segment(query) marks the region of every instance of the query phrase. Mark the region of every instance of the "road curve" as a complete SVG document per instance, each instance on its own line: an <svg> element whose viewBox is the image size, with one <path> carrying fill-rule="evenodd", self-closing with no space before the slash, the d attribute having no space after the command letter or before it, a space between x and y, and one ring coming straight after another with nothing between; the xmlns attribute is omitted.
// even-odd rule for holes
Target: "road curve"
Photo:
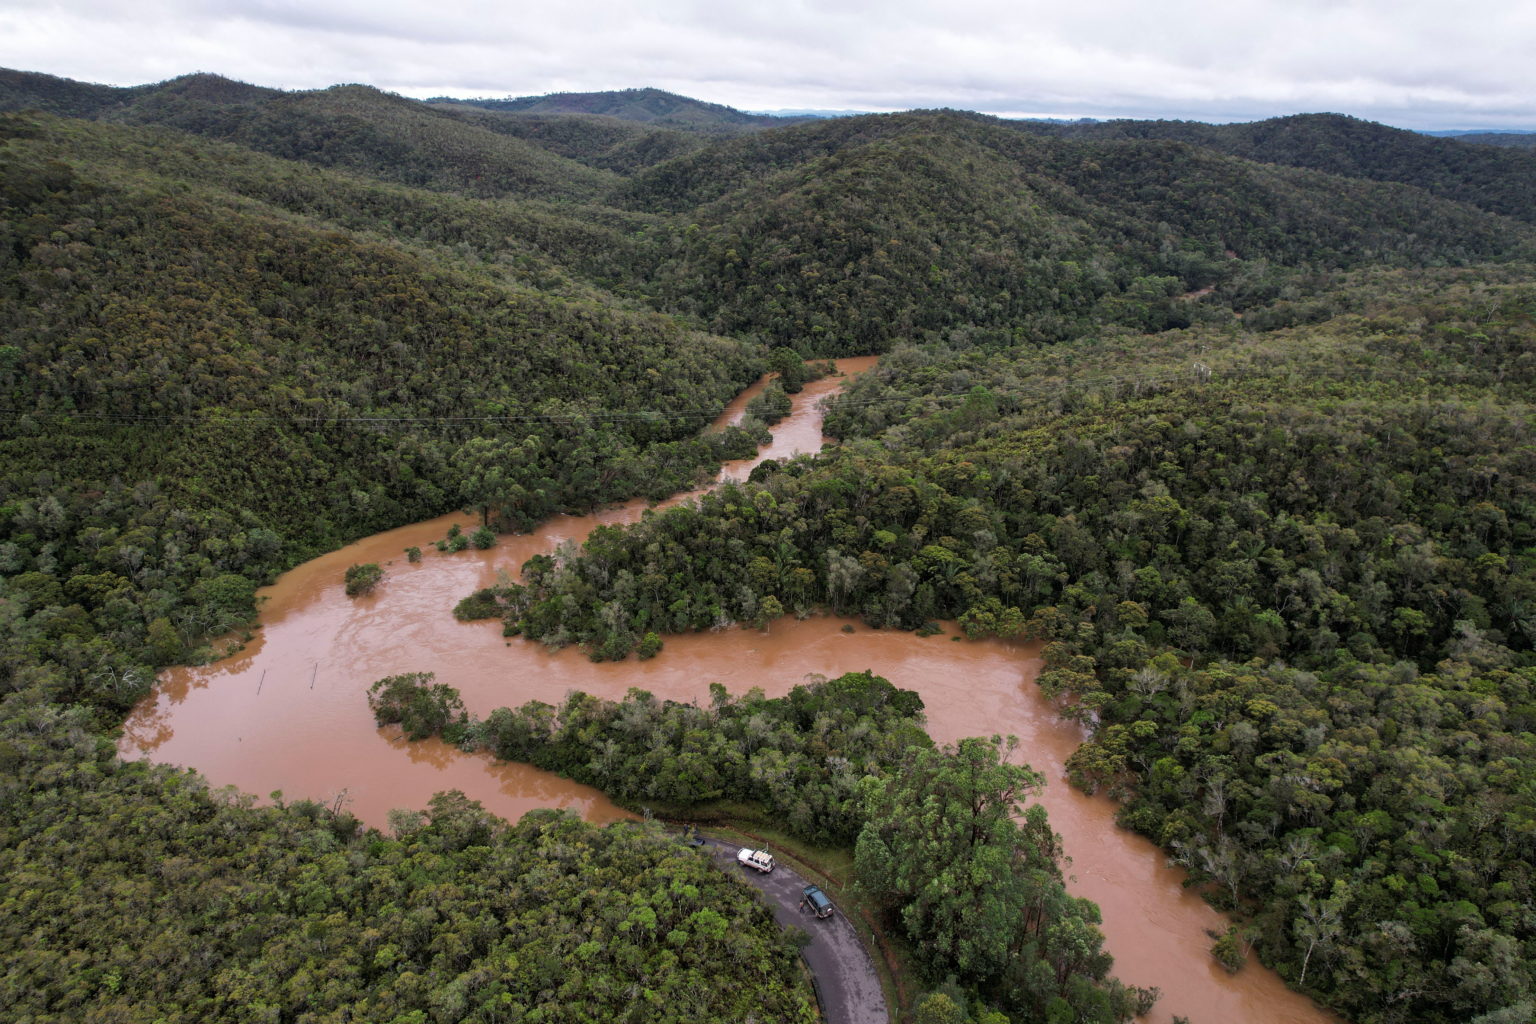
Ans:
<svg viewBox="0 0 1536 1024"><path fill-rule="evenodd" d="M765 892L781 925L796 925L813 936L803 955L815 979L827 1024L889 1024L889 1015L881 984L865 947L839 907L830 918L818 919L800 908L803 888L808 882L781 862L767 875L738 864L736 858L739 846L708 839L709 852L720 867Z"/></svg>

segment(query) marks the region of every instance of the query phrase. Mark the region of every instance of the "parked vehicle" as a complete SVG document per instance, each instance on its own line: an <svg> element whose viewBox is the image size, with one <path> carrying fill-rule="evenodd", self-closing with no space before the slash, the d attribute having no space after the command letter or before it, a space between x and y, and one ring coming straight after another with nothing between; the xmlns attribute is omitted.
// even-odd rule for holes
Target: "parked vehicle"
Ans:
<svg viewBox="0 0 1536 1024"><path fill-rule="evenodd" d="M834 904L819 887L813 884L804 887L802 905L806 907L818 918L828 918L834 913Z"/></svg>
<svg viewBox="0 0 1536 1024"><path fill-rule="evenodd" d="M767 850L756 850L741 848L738 854L738 862L744 866L750 867L763 873L768 873L772 871L775 865L773 856Z"/></svg>

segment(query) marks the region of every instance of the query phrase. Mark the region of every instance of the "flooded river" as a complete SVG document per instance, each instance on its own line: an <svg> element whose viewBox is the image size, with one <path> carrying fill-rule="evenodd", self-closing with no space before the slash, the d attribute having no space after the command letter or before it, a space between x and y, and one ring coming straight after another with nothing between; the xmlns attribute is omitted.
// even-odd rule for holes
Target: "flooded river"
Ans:
<svg viewBox="0 0 1536 1024"><path fill-rule="evenodd" d="M441 554L430 547L455 523L473 528L473 516L453 515L379 534L299 566L262 591L261 627L242 651L213 665L170 670L126 723L120 753L195 768L211 781L262 796L280 789L288 799L340 800L368 824L384 828L391 808L423 808L433 793L457 788L509 820L537 807L567 807L598 823L631 816L596 791L531 768L461 753L436 741L411 744L374 725L364 696L370 683L386 675L427 670L458 690L475 715L537 699L558 704L571 688L618 700L632 686L678 701L706 700L711 681L739 694L754 685L780 696L813 672L828 676L868 669L924 696L931 734L941 742L997 733L1018 735L1021 756L1050 780L1040 798L1065 843L1071 891L1099 902L1116 975L1129 984L1160 987L1164 994L1149 1021L1164 1024L1176 1013L1198 1024L1323 1024L1332 1020L1255 964L1230 977L1210 957L1207 930L1224 931L1227 922L1181 885L1184 873L1167 867L1157 847L1114 826L1114 805L1070 788L1062 764L1083 737L1076 725L1060 720L1032 683L1041 666L1032 647L1000 641L977 642L873 630L840 618L780 619L766 631L734 629L667 638L663 654L648 662L591 663L575 648L553 653L522 639L504 640L498 622L457 623L450 612L459 599L568 539L579 542L596 525L634 522L648 505L639 500L584 517L555 517L527 536L505 537L491 550ZM721 476L741 480L760 459L816 450L822 441L818 401L841 385L833 378L808 385L759 457L726 466ZM345 598L341 580L347 566L368 561L386 566L386 578L372 596ZM728 407L717 425L737 418L755 388ZM862 372L874 359L839 360L846 373ZM423 548L421 563L407 562L407 546Z"/></svg>

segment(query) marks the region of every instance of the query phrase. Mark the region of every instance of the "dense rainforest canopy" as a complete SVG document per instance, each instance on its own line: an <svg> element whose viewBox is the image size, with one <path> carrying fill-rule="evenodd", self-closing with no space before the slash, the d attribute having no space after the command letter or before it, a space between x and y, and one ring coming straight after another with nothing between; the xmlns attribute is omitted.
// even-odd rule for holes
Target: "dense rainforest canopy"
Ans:
<svg viewBox="0 0 1536 1024"><path fill-rule="evenodd" d="M182 771L117 762L115 751L67 716L49 721L35 708L5 747L8 777L0 824L0 869L7 881L0 917L7 954L2 975L9 1019L19 1021L140 1020L201 1021L685 1021L761 1018L808 1023L818 1019L800 975L797 953L758 899L659 828L628 825L597 829L556 811L533 812L511 827L457 794L438 795L427 809L396 814L393 838L362 830L350 815L307 801L256 808L249 797L213 790Z"/></svg>
<svg viewBox="0 0 1536 1024"><path fill-rule="evenodd" d="M690 617L750 620L765 601L859 614L872 625L909 627L956 617L970 635L1025 635L1048 641L1043 682L1096 731L1071 762L1077 781L1125 800L1122 822L1158 840L1250 928L1268 962L1358 1020L1459 1020L1529 1003L1532 918L1524 910L1536 835L1533 540L1532 290L1439 273L1424 293L1392 296L1388 308L1249 339L1208 330L1038 350L896 351L841 399L830 420L846 441L822 458L760 467L752 484L728 487L627 530L596 532L576 559L537 569L502 599L509 624L536 637L583 640L607 657L641 631L689 629ZM1403 285L1397 273L1342 282L1341 308ZM1109 374L1133 357L1141 371L1127 380Z"/></svg>
<svg viewBox="0 0 1536 1024"><path fill-rule="evenodd" d="M856 882L906 932L928 972L982 992L989 1003L1028 1019L1068 1019L1089 1024L1115 1024L1150 1006L1157 992L1125 987L1111 977L1096 905L1066 892L1059 839L1050 830L1043 807L1024 803L1044 779L1014 762L1000 737L968 739L940 751L922 729L922 698L866 671L794 687L786 697L766 700L757 690L735 699L714 683L708 707L664 701L633 688L621 703L572 692L559 708L536 700L516 709L498 708L482 721L468 717L456 692L421 672L378 680L369 697L379 723L401 722L413 738L436 735L504 759L527 762L595 786L637 808L698 816L721 804L751 804L788 833L820 845L856 846Z"/></svg>
<svg viewBox="0 0 1536 1024"><path fill-rule="evenodd" d="M1060 130L941 110L780 125L637 121L647 95L579 115L412 102L356 86L291 95L201 75L126 91L7 71L0 79L0 321L0 927L11 940L5 987L33 1019L545 1019L557 1003L609 1018L729 1017L748 1004L801 1020L810 999L767 918L653 833L538 816L508 827L447 796L385 837L307 802L257 808L172 770L118 765L104 740L160 669L252 618L255 588L298 560L372 532L459 507L504 530L638 493L658 497L704 479L721 458L749 451L760 428L700 434L729 397L770 366L795 376L803 359L884 351L880 369L839 399L827 422L842 444L542 562L478 604L519 632L621 658L647 636L825 606L906 629L953 616L970 632L1047 640L1045 682L1094 733L1072 762L1077 781L1121 799L1124 819L1182 861L1287 980L1358 1022L1528 1021L1536 998L1536 659L1536 535L1531 406L1536 336L1530 151L1423 138L1331 115L1226 127L1120 123ZM1018 1021L1058 1019L1069 976L1015 966L1092 926L1091 910L1060 903L1074 926L1023 920L990 947L957 944L947 909L913 876L881 895L929 959ZM867 785L850 775L785 815L857 845L867 865L903 849L900 779L953 794L948 765L915 742L905 772ZM603 782L583 740L525 749L527 708L482 735L494 749ZM562 711L592 728L621 713L718 745L731 715L636 706ZM484 882L493 869L555 895L538 913ZM748 943L728 982L710 944L727 927ZM679 774L677 786L753 786ZM1004 836L1003 813L966 834ZM992 772L976 746L947 752Z"/></svg>

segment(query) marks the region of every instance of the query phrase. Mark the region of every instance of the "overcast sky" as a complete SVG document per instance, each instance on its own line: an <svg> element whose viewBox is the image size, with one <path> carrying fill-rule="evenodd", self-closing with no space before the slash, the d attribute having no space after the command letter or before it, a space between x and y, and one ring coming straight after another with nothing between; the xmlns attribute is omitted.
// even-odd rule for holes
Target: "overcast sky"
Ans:
<svg viewBox="0 0 1536 1024"><path fill-rule="evenodd" d="M495 97L650 86L751 110L792 108L886 110L947 106L1010 116L1173 117L1215 121L1246 120L1296 112L1335 111L1411 128L1536 127L1536 0L824 0L542 0L437 0L0 0L0 66L95 82L135 86L199 70L289 90L358 81L409 96Z"/></svg>

